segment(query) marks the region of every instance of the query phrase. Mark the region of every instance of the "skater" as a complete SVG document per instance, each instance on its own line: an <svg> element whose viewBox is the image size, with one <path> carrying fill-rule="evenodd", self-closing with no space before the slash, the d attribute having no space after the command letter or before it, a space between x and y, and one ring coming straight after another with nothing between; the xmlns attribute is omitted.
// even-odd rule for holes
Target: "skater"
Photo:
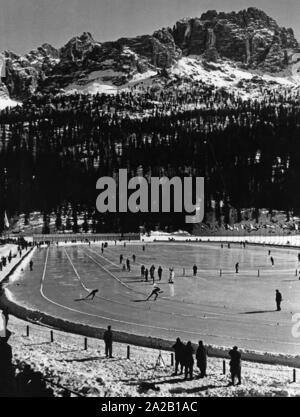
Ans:
<svg viewBox="0 0 300 417"><path fill-rule="evenodd" d="M268 250L268 256L272 255L271 254L271 250Z"/></svg>
<svg viewBox="0 0 300 417"><path fill-rule="evenodd" d="M158 271L158 277L159 281L161 281L162 275L162 271L163 271L161 266L159 266L158 269L157 273Z"/></svg>
<svg viewBox="0 0 300 417"><path fill-rule="evenodd" d="M199 345L197 349L196 354L197 365L200 371L200 378L203 378L207 376L206 374L207 362L207 350L203 344L203 342L201 341L199 341Z"/></svg>
<svg viewBox="0 0 300 417"><path fill-rule="evenodd" d="M281 311L281 308L282 296L278 289L276 289L276 296L275 298L277 311Z"/></svg>
<svg viewBox="0 0 300 417"><path fill-rule="evenodd" d="M93 300L97 292L98 294L99 290L97 289L95 289L91 291L84 299L89 299L90 296L91 298L91 300Z"/></svg>
<svg viewBox="0 0 300 417"><path fill-rule="evenodd" d="M143 280L145 273L145 267L143 264L141 267L141 277Z"/></svg>
<svg viewBox="0 0 300 417"><path fill-rule="evenodd" d="M163 292L159 287L155 286L150 294L147 298L146 301L148 301L154 294L155 296L154 300L155 302L158 296L158 294L159 294Z"/></svg>
<svg viewBox="0 0 300 417"><path fill-rule="evenodd" d="M123 262L123 256L124 255L120 254L120 264L124 263Z"/></svg>
<svg viewBox="0 0 300 417"><path fill-rule="evenodd" d="M271 255L270 260L273 268L274 264L274 259Z"/></svg>
<svg viewBox="0 0 300 417"><path fill-rule="evenodd" d="M223 243L221 243L221 247L223 250Z"/></svg>
<svg viewBox="0 0 300 417"><path fill-rule="evenodd" d="M241 354L238 350L238 346L234 346L232 350L229 351L229 355L231 359L230 363L231 383L228 385L234 385L235 379L236 376L238 379L238 385L242 384L241 383Z"/></svg>
<svg viewBox="0 0 300 417"><path fill-rule="evenodd" d="M133 263L135 263L136 259L136 255L134 253L132 256Z"/></svg>
<svg viewBox="0 0 300 417"><path fill-rule="evenodd" d="M130 270L130 261L127 257L126 262L127 271L130 272L131 268Z"/></svg>
<svg viewBox="0 0 300 417"><path fill-rule="evenodd" d="M142 248L143 251L145 251L145 245L143 245Z"/></svg>
<svg viewBox="0 0 300 417"><path fill-rule="evenodd" d="M106 331L104 332L103 339L105 343L105 352L106 358L112 358L112 335L111 326L108 326Z"/></svg>
<svg viewBox="0 0 300 417"><path fill-rule="evenodd" d="M298 253L298 261L300 261L300 253Z"/></svg>
<svg viewBox="0 0 300 417"><path fill-rule="evenodd" d="M239 265L238 261L235 265L235 272L238 273L239 273Z"/></svg>
<svg viewBox="0 0 300 417"><path fill-rule="evenodd" d="M169 276L169 280L168 282L172 284L174 283L174 278L175 276L174 269L172 268L169 269L170 273Z"/></svg>
<svg viewBox="0 0 300 417"><path fill-rule="evenodd" d="M145 282L148 282L148 276L149 272L147 268L145 270Z"/></svg>
<svg viewBox="0 0 300 417"><path fill-rule="evenodd" d="M101 253L103 256L104 248L102 243L101 249Z"/></svg>
<svg viewBox="0 0 300 417"><path fill-rule="evenodd" d="M230 248L230 243L228 243L228 248Z"/></svg>
<svg viewBox="0 0 300 417"><path fill-rule="evenodd" d="M194 351L192 345L190 341L188 341L186 347L185 345L184 354L184 359L185 375L184 379L187 379L189 374L189 376L192 381L193 377L193 370L194 360L193 355Z"/></svg>
<svg viewBox="0 0 300 417"><path fill-rule="evenodd" d="M33 262L31 259L29 264L30 268L30 271L33 271Z"/></svg>
<svg viewBox="0 0 300 417"><path fill-rule="evenodd" d="M194 264L193 269L193 276L195 277L197 274L197 266L198 265Z"/></svg>
<svg viewBox="0 0 300 417"><path fill-rule="evenodd" d="M177 375L179 364L180 366L180 374L178 375L182 375L183 371L183 367L184 351L185 347L183 343L181 341L179 337L176 339L176 343L171 347L174 349L175 353L175 371L173 375Z"/></svg>

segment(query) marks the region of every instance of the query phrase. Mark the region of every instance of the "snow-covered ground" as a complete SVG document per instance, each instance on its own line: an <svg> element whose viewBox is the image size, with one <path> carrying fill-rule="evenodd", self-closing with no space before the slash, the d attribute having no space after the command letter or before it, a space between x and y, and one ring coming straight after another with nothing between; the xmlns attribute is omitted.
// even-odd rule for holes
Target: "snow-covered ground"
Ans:
<svg viewBox="0 0 300 417"><path fill-rule="evenodd" d="M104 352L104 344L102 340L88 339L88 350L84 350L84 337L65 333L54 330L54 342L50 344L50 329L30 323L30 337L25 336L27 323L14 317L10 317L9 328L13 333L9 341L13 351L13 360L15 364L25 363L30 365L34 370L42 372L44 376L54 382L85 396L115 396L119 397L138 396L171 396L175 397L186 396L294 396L300 395L300 382L293 383L293 372L292 368L243 362L242 369L242 385L234 387L228 386L229 380L229 361L226 359L226 376L222 373L223 365L221 359L209 357L208 362L207 378L197 379L198 371L195 366L194 380L184 381L182 376L172 376L171 357L171 352L162 352L163 361L156 366L159 351L135 346L130 346L130 360L127 359L127 344L113 343L113 359L106 359ZM56 395L60 395L62 389L55 389Z"/></svg>

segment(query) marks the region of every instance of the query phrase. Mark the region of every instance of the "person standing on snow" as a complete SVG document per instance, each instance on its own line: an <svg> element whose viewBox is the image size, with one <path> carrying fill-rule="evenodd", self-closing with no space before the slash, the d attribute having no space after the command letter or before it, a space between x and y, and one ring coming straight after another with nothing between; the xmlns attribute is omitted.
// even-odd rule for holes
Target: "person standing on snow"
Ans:
<svg viewBox="0 0 300 417"><path fill-rule="evenodd" d="M181 341L179 337L176 339L176 343L171 347L174 349L175 353L175 370L174 375L177 375L179 364L181 369L180 372L180 376L183 372L183 359L185 346L184 345Z"/></svg>
<svg viewBox="0 0 300 417"><path fill-rule="evenodd" d="M242 384L241 383L241 354L238 350L238 346L234 346L232 350L229 351L229 355L231 359L230 361L230 365L231 381L230 385L234 385L235 379L236 376L238 379L238 385Z"/></svg>
<svg viewBox="0 0 300 417"><path fill-rule="evenodd" d="M112 358L112 337L113 335L111 330L111 326L108 326L106 331L104 332L103 339L105 343L105 354L107 358Z"/></svg>
<svg viewBox="0 0 300 417"><path fill-rule="evenodd" d="M200 378L202 378L206 376L207 360L207 350L202 341L199 341L199 345L197 349L196 354L197 365L200 371Z"/></svg>

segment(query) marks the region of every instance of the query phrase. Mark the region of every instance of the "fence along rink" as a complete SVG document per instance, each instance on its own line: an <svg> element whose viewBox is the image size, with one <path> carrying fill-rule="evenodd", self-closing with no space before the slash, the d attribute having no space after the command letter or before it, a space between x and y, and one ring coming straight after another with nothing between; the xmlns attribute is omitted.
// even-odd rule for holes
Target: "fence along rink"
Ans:
<svg viewBox="0 0 300 417"><path fill-rule="evenodd" d="M140 233L123 233L125 234L117 233L95 234L70 234L64 233L66 234L38 234L30 236L33 242L63 242L78 241L76 242L93 241L140 241Z"/></svg>

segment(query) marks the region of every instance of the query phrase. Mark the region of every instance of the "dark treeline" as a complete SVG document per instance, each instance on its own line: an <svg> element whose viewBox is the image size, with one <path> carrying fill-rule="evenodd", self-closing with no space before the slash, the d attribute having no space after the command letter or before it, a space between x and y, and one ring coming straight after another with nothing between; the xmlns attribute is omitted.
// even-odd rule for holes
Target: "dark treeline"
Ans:
<svg viewBox="0 0 300 417"><path fill-rule="evenodd" d="M61 216L71 213L73 230L78 231L77 218L79 214L84 216L86 230L90 222L94 232L117 231L135 231L141 225L151 228L157 224L183 228L184 224L184 215L134 214L98 214L95 205L97 195L96 182L100 176L116 176L120 168L127 168L130 177L142 172L144 176L179 176L196 175L205 177L205 200L206 212L214 207L217 219L228 212L229 207L241 208L246 207L277 209L300 213L300 199L297 187L300 176L300 123L299 90L283 88L277 89L261 87L261 99L242 100L237 94L205 85L200 82L194 82L187 87L175 84L162 91L155 91L149 88L138 92L134 90L113 96L103 95L33 96L20 107L0 111L0 191L1 229L4 209L11 215L39 211L43 212L46 232L50 213L56 213L57 228L62 227Z"/></svg>

